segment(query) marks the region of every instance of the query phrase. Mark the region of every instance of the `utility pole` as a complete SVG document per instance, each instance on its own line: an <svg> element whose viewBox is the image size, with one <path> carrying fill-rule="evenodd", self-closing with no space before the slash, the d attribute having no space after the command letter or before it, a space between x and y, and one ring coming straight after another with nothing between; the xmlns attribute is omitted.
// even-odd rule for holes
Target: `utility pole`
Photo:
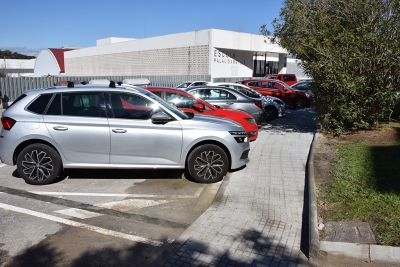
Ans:
<svg viewBox="0 0 400 267"><path fill-rule="evenodd" d="M4 55L4 69L5 77L7 77L7 73L6 60L6 59Z"/></svg>

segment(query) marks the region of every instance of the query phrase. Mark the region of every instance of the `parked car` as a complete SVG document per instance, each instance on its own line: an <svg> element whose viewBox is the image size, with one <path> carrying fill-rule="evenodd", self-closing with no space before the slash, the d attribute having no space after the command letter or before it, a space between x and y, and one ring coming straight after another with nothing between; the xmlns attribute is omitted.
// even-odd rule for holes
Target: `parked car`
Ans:
<svg viewBox="0 0 400 267"><path fill-rule="evenodd" d="M254 118L250 115L244 112L237 110L232 109L218 108L184 91L178 89L157 87L146 87L146 89L153 93L157 95L171 104L175 106L184 112L195 113L220 117L230 119L238 122L241 124L248 134L250 142L256 140L258 136L258 126Z"/></svg>
<svg viewBox="0 0 400 267"><path fill-rule="evenodd" d="M285 104L294 108L299 109L311 106L313 103L313 96L307 93L297 90L292 89L291 87L284 83L278 80L262 79L250 79L240 82L243 84L255 90L263 95L267 95L276 97L282 100Z"/></svg>
<svg viewBox="0 0 400 267"><path fill-rule="evenodd" d="M270 96L264 96L259 93L253 89L246 86L242 84L234 83L230 83L220 82L218 83L209 83L209 85L219 86L231 88L236 90L246 95L251 98L257 99L262 101L263 108L265 112L265 120L270 121L278 117L285 117L285 103L278 98Z"/></svg>
<svg viewBox="0 0 400 267"><path fill-rule="evenodd" d="M314 95L311 90L311 85L312 81L310 80L308 81L301 81L291 86L293 89L298 90L309 93L310 95L314 96Z"/></svg>
<svg viewBox="0 0 400 267"><path fill-rule="evenodd" d="M206 183L221 181L229 169L237 169L249 162L248 156L250 147L247 133L243 127L237 122L216 117L194 114L190 117L178 109L145 89L129 86L119 86L112 82L109 86L99 85L77 85L54 87L26 91L19 97L2 113L0 135L0 158L3 163L9 165L17 165L18 172L27 183L41 185L53 182L63 168L104 168L111 169L146 168L187 169L191 177L197 182Z"/></svg>
<svg viewBox="0 0 400 267"><path fill-rule="evenodd" d="M265 112L263 108L262 101L257 99L251 98L238 91L234 89L224 87L212 86L198 86L194 87L190 87L183 90L215 106L222 108L229 108L243 111L249 114L256 120L257 124L260 124L265 121Z"/></svg>
<svg viewBox="0 0 400 267"><path fill-rule="evenodd" d="M298 82L296 74L270 74L265 76L265 79L276 79L281 81L285 83L290 86Z"/></svg>
<svg viewBox="0 0 400 267"><path fill-rule="evenodd" d="M204 81L187 81L189 82L185 82L180 84L175 88L182 89L184 89L189 87L196 86L207 85L208 82Z"/></svg>

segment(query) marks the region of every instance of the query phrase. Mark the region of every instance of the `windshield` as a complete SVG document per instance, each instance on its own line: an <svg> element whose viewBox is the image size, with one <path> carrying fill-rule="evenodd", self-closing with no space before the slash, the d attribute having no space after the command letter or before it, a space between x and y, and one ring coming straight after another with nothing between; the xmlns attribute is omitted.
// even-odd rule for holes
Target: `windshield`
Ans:
<svg viewBox="0 0 400 267"><path fill-rule="evenodd" d="M187 82L183 83L177 86L176 88L186 88L190 85L191 85L192 82Z"/></svg>
<svg viewBox="0 0 400 267"><path fill-rule="evenodd" d="M239 91L243 93L249 97L254 98L261 98L261 95L255 91L254 90L242 87L240 87Z"/></svg>

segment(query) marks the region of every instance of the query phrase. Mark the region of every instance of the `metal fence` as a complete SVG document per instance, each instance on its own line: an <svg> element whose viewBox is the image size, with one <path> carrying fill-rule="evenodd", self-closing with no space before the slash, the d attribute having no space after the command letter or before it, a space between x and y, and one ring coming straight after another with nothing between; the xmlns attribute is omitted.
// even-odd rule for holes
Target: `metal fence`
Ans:
<svg viewBox="0 0 400 267"><path fill-rule="evenodd" d="M11 103L25 91L28 90L53 86L59 81L88 81L96 79L106 79L118 82L124 79L145 78L149 79L152 86L175 87L181 83L187 81L211 81L211 75L183 75L179 76L62 76L40 77L10 77L0 78L0 92L3 98L7 96Z"/></svg>

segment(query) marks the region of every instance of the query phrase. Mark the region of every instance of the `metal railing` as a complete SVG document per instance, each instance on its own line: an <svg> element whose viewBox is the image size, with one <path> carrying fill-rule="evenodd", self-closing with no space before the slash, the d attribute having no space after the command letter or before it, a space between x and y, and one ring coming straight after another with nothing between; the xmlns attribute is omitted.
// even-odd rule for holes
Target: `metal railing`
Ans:
<svg viewBox="0 0 400 267"><path fill-rule="evenodd" d="M7 96L10 102L12 102L21 95L25 91L40 88L46 88L55 85L59 81L87 81L97 79L105 79L112 80L117 82L125 79L146 78L150 80L152 86L171 87L175 87L181 83L187 81L211 81L211 75L180 75L178 76L60 76L38 77L6 77L0 78L0 92L3 97Z"/></svg>

